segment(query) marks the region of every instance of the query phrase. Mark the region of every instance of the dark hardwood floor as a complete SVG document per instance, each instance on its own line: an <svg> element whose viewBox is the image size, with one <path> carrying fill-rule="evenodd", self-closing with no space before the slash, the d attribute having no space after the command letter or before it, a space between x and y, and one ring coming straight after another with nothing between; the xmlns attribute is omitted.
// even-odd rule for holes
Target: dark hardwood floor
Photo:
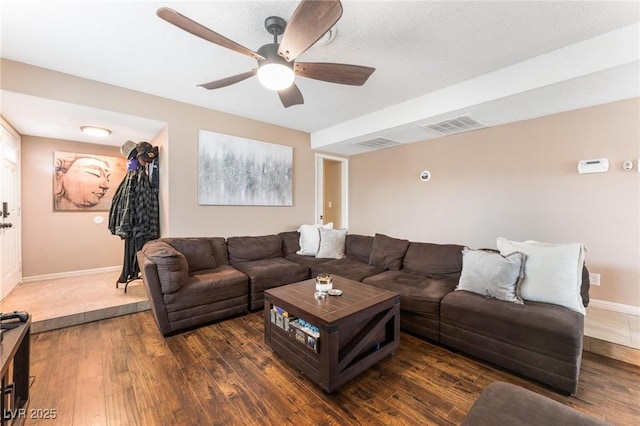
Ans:
<svg viewBox="0 0 640 426"><path fill-rule="evenodd" d="M459 424L483 389L494 381L510 382L547 396L588 414L617 425L636 425L640 423L640 367L589 353L584 353L579 390L576 396L564 396L536 383L404 333L398 351L330 395L324 393L270 350L263 341L262 312L224 321L165 339L159 334L150 311L135 314L33 335L31 374L36 377L31 389L30 409L55 409L56 419L27 419L26 424L59 425L167 425L260 424L333 425L362 424L384 425L407 424Z"/></svg>

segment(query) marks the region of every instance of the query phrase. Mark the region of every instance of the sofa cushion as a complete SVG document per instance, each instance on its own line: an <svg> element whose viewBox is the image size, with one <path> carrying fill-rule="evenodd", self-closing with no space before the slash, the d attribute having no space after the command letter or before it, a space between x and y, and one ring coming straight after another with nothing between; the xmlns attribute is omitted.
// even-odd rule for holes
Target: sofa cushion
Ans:
<svg viewBox="0 0 640 426"><path fill-rule="evenodd" d="M340 259L345 257L345 247L347 231L346 229L326 229L321 227L319 228L320 234L320 242L319 249L315 257L321 258Z"/></svg>
<svg viewBox="0 0 640 426"><path fill-rule="evenodd" d="M441 279L429 278L400 271L385 271L385 272L369 277L363 280L364 283L376 286L387 290L394 291L400 294L400 306L401 310L419 314L436 320L440 318L440 302L443 297L455 289L456 283L453 279L445 278Z"/></svg>
<svg viewBox="0 0 640 426"><path fill-rule="evenodd" d="M288 231L277 234L282 238L283 243L282 250L284 257L295 254L300 249L299 242L300 236L299 232L295 231Z"/></svg>
<svg viewBox="0 0 640 426"><path fill-rule="evenodd" d="M450 274L454 275L459 273L462 269L462 254L463 246L450 244L445 245L428 243L411 242L403 259L403 269L410 273L427 276L432 275Z"/></svg>
<svg viewBox="0 0 640 426"><path fill-rule="evenodd" d="M402 259L406 252L410 242L407 240L394 238L381 234L376 233L374 240L373 247L369 261L369 264L380 267L384 269L395 270L400 270L402 263Z"/></svg>
<svg viewBox="0 0 640 426"><path fill-rule="evenodd" d="M309 272L308 268L290 261L283 258L275 258L273 259L264 259L241 263L234 266L239 270L249 276L252 287L257 286L263 289L303 280L309 278Z"/></svg>
<svg viewBox="0 0 640 426"><path fill-rule="evenodd" d="M411 288L416 286L420 283L425 280L424 276L412 274L402 271L397 271L387 270L380 273L365 278L362 282L368 284L391 290L391 287L400 289L403 291L393 290L401 294L406 293Z"/></svg>
<svg viewBox="0 0 640 426"><path fill-rule="evenodd" d="M223 265L212 269L204 271L199 271L189 276L188 280L184 287L180 291L170 294L164 294L164 300L169 313L226 300L242 297L246 299L248 291L248 280L247 276L228 265Z"/></svg>
<svg viewBox="0 0 640 426"><path fill-rule="evenodd" d="M523 302L519 294L519 288L523 273L526 256L518 251L505 256L495 252L481 250L472 250L464 247L463 254L463 266L459 282L455 290L465 290L488 297L492 297L504 301L522 304Z"/></svg>
<svg viewBox="0 0 640 426"><path fill-rule="evenodd" d="M225 238L221 237L210 237L206 239L208 239L213 251L217 266L229 265L227 244Z"/></svg>
<svg viewBox="0 0 640 426"><path fill-rule="evenodd" d="M147 243L143 246L142 251L147 258L156 265L162 293L167 294L176 292L186 284L188 277L188 265L185 256L167 243L160 241L152 241Z"/></svg>
<svg viewBox="0 0 640 426"><path fill-rule="evenodd" d="M401 295L401 309L435 319L440 319L440 305L441 301L445 296L454 291L456 285L454 280L448 279L427 278L416 286L408 288L404 296L405 302L403 306Z"/></svg>
<svg viewBox="0 0 640 426"><path fill-rule="evenodd" d="M174 238L166 240L170 245L183 254L187 261L189 273L201 270L215 268L217 264L213 250L208 238L195 237L193 238Z"/></svg>
<svg viewBox="0 0 640 426"><path fill-rule="evenodd" d="M494 341L505 342L512 346L555 359L563 360L569 363L574 363L576 358L581 357L584 322L581 314L558 305L527 301L523 304L510 303L464 291L457 291L446 295L441 302L441 322L476 335L487 337ZM485 350L491 350L488 346Z"/></svg>
<svg viewBox="0 0 640 426"><path fill-rule="evenodd" d="M552 244L533 241L517 242L500 237L497 241L498 248L503 256L517 251L527 255L524 271L524 276L521 287L521 297L526 300L557 304L576 311L584 315L586 314L581 295L582 276L584 261L584 246L578 243L570 244Z"/></svg>
<svg viewBox="0 0 640 426"><path fill-rule="evenodd" d="M355 234L348 234L346 238L346 243L345 252L346 256L364 263L368 263L372 252L374 240L374 236L366 236Z"/></svg>
<svg viewBox="0 0 640 426"><path fill-rule="evenodd" d="M296 263L303 266L311 268L316 265L330 261L332 259L314 257L295 254L291 254L286 256L285 255L285 259Z"/></svg>
<svg viewBox="0 0 640 426"><path fill-rule="evenodd" d="M230 264L234 266L240 263L258 260L282 257L282 237L275 235L270 235L266 236L256 236L234 237L228 238L227 243Z"/></svg>
<svg viewBox="0 0 640 426"><path fill-rule="evenodd" d="M384 269L361 262L354 259L346 258L341 259L334 259L311 267L311 275L314 277L321 273L327 273L332 275L336 275L356 281L361 281L365 278L379 273L384 271Z"/></svg>
<svg viewBox="0 0 640 426"><path fill-rule="evenodd" d="M282 258L272 258L239 263L233 266L248 276L250 288L249 295L249 305L251 310L259 309L263 306L264 290L275 287L308 279L310 274L309 268Z"/></svg>

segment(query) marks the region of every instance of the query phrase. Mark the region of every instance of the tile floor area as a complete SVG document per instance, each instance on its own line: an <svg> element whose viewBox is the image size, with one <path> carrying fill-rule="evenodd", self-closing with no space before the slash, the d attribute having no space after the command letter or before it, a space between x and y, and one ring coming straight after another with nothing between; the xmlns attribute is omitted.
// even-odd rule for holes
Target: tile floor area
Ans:
<svg viewBox="0 0 640 426"><path fill-rule="evenodd" d="M32 316L32 333L36 333L136 312L149 309L149 304L142 280L135 280L130 283L125 294L123 284L116 288L116 281L120 275L120 271L112 271L41 281L24 283L19 285L0 303L0 312L8 312L16 310L29 312Z"/></svg>
<svg viewBox="0 0 640 426"><path fill-rule="evenodd" d="M122 284L116 290L115 283L121 272L113 271L21 284L0 303L0 313L16 310L28 311L33 317L32 333L36 333L149 309L149 304L142 280L136 280L130 283L126 294ZM589 307L585 322L585 350L640 365L640 316L629 315L599 308Z"/></svg>
<svg viewBox="0 0 640 426"><path fill-rule="evenodd" d="M599 308L589 307L587 310L587 315L585 319L585 335L591 337L617 344L634 348L640 350L640 316L630 315Z"/></svg>

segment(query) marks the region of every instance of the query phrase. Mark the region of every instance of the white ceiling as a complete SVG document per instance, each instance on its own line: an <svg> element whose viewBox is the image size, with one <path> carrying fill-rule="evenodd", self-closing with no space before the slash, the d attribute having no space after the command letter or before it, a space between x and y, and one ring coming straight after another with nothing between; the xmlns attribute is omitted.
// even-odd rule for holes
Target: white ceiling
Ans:
<svg viewBox="0 0 640 426"><path fill-rule="evenodd" d="M376 67L376 71L362 88L297 78L306 104L284 109L276 94L260 86L256 78L210 92L195 85L247 71L256 65L252 59L197 38L156 17L158 7L169 6L225 36L254 50L272 40L262 24L267 16L278 15L288 19L299 3L290 1L57 1L1 0L1 57L180 101L309 132L313 147L349 155L364 151L352 143L378 135L407 142L428 138L412 129L421 124L473 111L482 121L492 125L640 95L638 76L640 1L615 2L477 1L343 1L344 14L337 25L337 37L328 45L310 49L300 57L300 61L348 63ZM29 115L38 100L3 92L2 113L23 134L50 132L65 134L59 127L70 126L64 114ZM161 123L140 121L140 139L150 139ZM136 118L112 115L116 127L120 118L131 128Z"/></svg>
<svg viewBox="0 0 640 426"><path fill-rule="evenodd" d="M166 123L145 118L68 103L8 91L0 90L3 114L11 124L15 128L22 134L58 139L119 146L126 140L141 141L149 141L165 127ZM104 137L93 136L83 133L80 128L84 125L106 128L112 131L110 136Z"/></svg>

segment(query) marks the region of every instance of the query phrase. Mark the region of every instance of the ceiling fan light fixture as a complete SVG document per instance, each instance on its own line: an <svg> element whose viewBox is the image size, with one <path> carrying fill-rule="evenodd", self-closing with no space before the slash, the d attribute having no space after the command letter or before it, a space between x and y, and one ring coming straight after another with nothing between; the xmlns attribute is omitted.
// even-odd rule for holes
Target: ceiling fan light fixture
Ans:
<svg viewBox="0 0 640 426"><path fill-rule="evenodd" d="M93 136L102 137L106 137L110 135L111 135L111 130L94 126L81 126L80 128L83 133Z"/></svg>
<svg viewBox="0 0 640 426"><path fill-rule="evenodd" d="M294 71L289 67L285 65L276 63L263 64L258 70L257 75L259 80L262 85L267 88L275 91L279 91L288 88L293 84L295 77Z"/></svg>
<svg viewBox="0 0 640 426"><path fill-rule="evenodd" d="M297 76L333 83L357 86L363 85L376 68L336 63L294 62L298 57L314 45L320 46L331 42L336 36L336 24L342 15L343 9L340 0L324 1L301 0L292 15L288 23L279 16L266 17L264 27L273 38L273 43L263 45L256 52L223 36L174 10L166 7L158 9L157 15L164 20L193 35L217 45L253 58L257 61L258 67L249 71L207 83L197 85L208 90L222 88L245 80L256 75L264 87L277 92L284 108L305 103L303 97L294 81Z"/></svg>

